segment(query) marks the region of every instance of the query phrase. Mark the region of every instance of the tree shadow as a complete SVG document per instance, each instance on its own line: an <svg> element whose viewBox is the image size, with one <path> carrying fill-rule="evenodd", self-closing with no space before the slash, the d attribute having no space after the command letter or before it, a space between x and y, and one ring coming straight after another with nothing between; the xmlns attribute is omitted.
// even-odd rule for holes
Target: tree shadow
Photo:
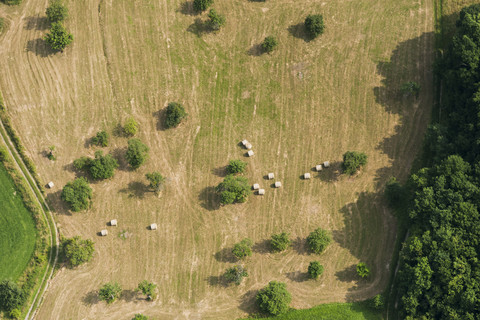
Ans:
<svg viewBox="0 0 480 320"><path fill-rule="evenodd" d="M261 43L257 43L259 44L255 44L247 50L247 54L251 56L259 56L263 54L264 52L264 50L262 48Z"/></svg>
<svg viewBox="0 0 480 320"><path fill-rule="evenodd" d="M138 296L138 292L134 290L126 289L124 290L122 290L119 300L122 300L126 302L136 302L144 300L146 300Z"/></svg>
<svg viewBox="0 0 480 320"><path fill-rule="evenodd" d="M196 35L198 37L200 37L206 33L207 33L211 31L210 28L208 28L207 24L199 18L196 18L192 24L187 28L187 31L192 33Z"/></svg>
<svg viewBox="0 0 480 320"><path fill-rule="evenodd" d="M98 291L94 290L89 292L82 298L82 303L87 306L91 306L100 302L101 301L99 298Z"/></svg>
<svg viewBox="0 0 480 320"><path fill-rule="evenodd" d="M158 119L157 120L156 129L159 131L164 131L168 129L165 125L166 116L166 112L167 108L164 108L157 111L156 111L152 114L154 118Z"/></svg>
<svg viewBox="0 0 480 320"><path fill-rule="evenodd" d="M262 240L258 242L255 243L252 247L252 251L258 253L262 254L271 253L272 251L271 246L271 242L268 238L267 240Z"/></svg>
<svg viewBox="0 0 480 320"><path fill-rule="evenodd" d="M133 181L129 183L127 188L120 189L119 192L127 194L129 198L137 198L142 199L144 198L146 193L150 191L149 187L145 183L137 181Z"/></svg>
<svg viewBox="0 0 480 320"><path fill-rule="evenodd" d="M46 16L41 17L39 16L30 16L24 18L25 22L25 29L28 30L38 30L40 31L48 29L49 25L49 24L48 20Z"/></svg>
<svg viewBox="0 0 480 320"><path fill-rule="evenodd" d="M359 276L357 274L356 269L356 265L354 264L349 266L342 270L335 272L335 276L339 281L344 282L355 282L359 280Z"/></svg>
<svg viewBox="0 0 480 320"><path fill-rule="evenodd" d="M206 278L206 280L210 286L217 286L224 287L228 287L229 283L223 274L219 276L210 276Z"/></svg>
<svg viewBox="0 0 480 320"><path fill-rule="evenodd" d="M117 161L119 166L118 165L118 170L125 171L132 171L132 170L127 161L125 156L126 154L127 148L125 147L120 147L113 150L112 155Z"/></svg>
<svg viewBox="0 0 480 320"><path fill-rule="evenodd" d="M58 190L58 191L52 193L48 193L46 196L46 200L48 205L52 212L59 214L70 216L72 215L70 208L65 202L61 200L61 196L62 190Z"/></svg>
<svg viewBox="0 0 480 320"><path fill-rule="evenodd" d="M335 182L339 180L342 173L342 162L338 161L332 161L334 162L330 162L330 166L328 168L324 168L320 171L318 173L316 177L325 182Z"/></svg>
<svg viewBox="0 0 480 320"><path fill-rule="evenodd" d="M232 248L224 248L214 254L214 257L217 261L222 262L227 262L234 263L238 261L238 259L234 256L232 252Z"/></svg>
<svg viewBox="0 0 480 320"><path fill-rule="evenodd" d="M211 170L212 174L213 174L219 177L225 177L227 174L227 166L220 166L222 167L218 167Z"/></svg>
<svg viewBox="0 0 480 320"><path fill-rule="evenodd" d="M56 51L50 48L47 44L45 40L41 38L30 40L29 40L26 45L26 49L28 52L32 52L36 55L44 58L57 53L59 51Z"/></svg>
<svg viewBox="0 0 480 320"><path fill-rule="evenodd" d="M215 189L215 187L210 186L205 188L199 193L199 194L198 198L202 207L210 211L218 210L220 207L220 198Z"/></svg>
<svg viewBox="0 0 480 320"><path fill-rule="evenodd" d="M185 15L194 16L196 16L200 14L200 12L196 11L193 6L193 1L186 1L182 3L177 11Z"/></svg>
<svg viewBox="0 0 480 320"><path fill-rule="evenodd" d="M292 281L300 283L303 282L310 280L309 276L307 272L295 271L293 272L289 272L285 274L287 278L291 280Z"/></svg>
<svg viewBox="0 0 480 320"><path fill-rule="evenodd" d="M310 253L308 249L306 239L298 237L292 241L292 248L300 255L309 255Z"/></svg>
<svg viewBox="0 0 480 320"><path fill-rule="evenodd" d="M124 128L121 123L119 123L114 127L112 132L113 136L121 138L125 138L129 137L125 132Z"/></svg>
<svg viewBox="0 0 480 320"><path fill-rule="evenodd" d="M302 22L294 25L290 25L287 29L288 31L293 37L304 40L305 42L309 42L312 40L310 36L306 33L305 24Z"/></svg>
<svg viewBox="0 0 480 320"><path fill-rule="evenodd" d="M249 314L249 317L253 317L254 315L259 314L259 310L256 304L256 296L258 292L258 290L248 290L241 298L241 302L239 306L239 309Z"/></svg>

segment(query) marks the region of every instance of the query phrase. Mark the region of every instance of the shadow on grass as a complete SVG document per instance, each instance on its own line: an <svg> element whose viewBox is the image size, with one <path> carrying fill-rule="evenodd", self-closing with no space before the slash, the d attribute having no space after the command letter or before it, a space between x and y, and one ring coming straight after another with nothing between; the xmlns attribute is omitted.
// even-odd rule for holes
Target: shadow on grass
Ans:
<svg viewBox="0 0 480 320"><path fill-rule="evenodd" d="M330 162L330 166L328 168L324 168L320 171L318 173L316 177L325 182L335 182L339 180L342 174L342 162L340 161L332 161L334 162Z"/></svg>
<svg viewBox="0 0 480 320"><path fill-rule="evenodd" d="M52 49L47 45L46 41L42 38L38 38L38 39L29 40L26 46L26 50L33 53L38 56L43 57L47 57L55 54L59 52Z"/></svg>
<svg viewBox="0 0 480 320"><path fill-rule="evenodd" d="M89 292L82 298L82 303L87 306L91 306L100 302L101 301L99 298L98 291L94 290Z"/></svg>
<svg viewBox="0 0 480 320"><path fill-rule="evenodd" d="M232 252L232 248L224 248L214 254L214 258L218 261L221 262L225 262L234 263L238 261L238 259L234 256Z"/></svg>
<svg viewBox="0 0 480 320"><path fill-rule="evenodd" d="M120 147L113 150L112 155L117 161L119 166L118 165L118 170L125 171L132 171L131 167L128 163L126 159L126 157L127 147Z"/></svg>
<svg viewBox="0 0 480 320"><path fill-rule="evenodd" d="M252 47L247 50L247 54L251 56L259 56L263 54L264 52L264 50L262 48L261 43L257 43L259 44L254 44Z"/></svg>
<svg viewBox="0 0 480 320"><path fill-rule="evenodd" d="M220 207L220 198L215 189L216 188L211 186L203 189L199 194L198 198L202 207L210 211L218 210Z"/></svg>
<svg viewBox="0 0 480 320"><path fill-rule="evenodd" d="M288 31L293 37L304 40L305 42L309 42L313 40L307 33L305 28L305 24L302 22L297 24L289 26L287 29Z"/></svg>
<svg viewBox="0 0 480 320"><path fill-rule="evenodd" d="M185 15L194 16L199 15L201 12L196 11L193 6L193 1L186 1L182 3L177 11Z"/></svg>
<svg viewBox="0 0 480 320"><path fill-rule="evenodd" d="M211 31L210 28L208 28L207 24L199 18L196 18L192 24L187 28L187 31L192 33L196 35L198 37L200 37L205 34L210 32Z"/></svg>
<svg viewBox="0 0 480 320"><path fill-rule="evenodd" d="M255 315L258 315L260 310L258 308L256 304L256 296L258 292L258 290L249 290L242 296L240 306L239 304L239 309L249 314L250 318L251 317Z"/></svg>
<svg viewBox="0 0 480 320"><path fill-rule="evenodd" d="M228 287L229 283L226 279L224 275L223 274L219 276L208 276L206 280L210 286Z"/></svg>
<svg viewBox="0 0 480 320"><path fill-rule="evenodd" d="M61 201L61 196L62 190L59 190L52 193L48 193L46 196L46 201L50 208L53 213L60 214L70 216L72 215L72 211L71 213L70 208L62 199Z"/></svg>
<svg viewBox="0 0 480 320"><path fill-rule="evenodd" d="M293 240L291 245L293 249L294 250L300 255L308 255L310 254L307 244L306 239L298 237L297 238Z"/></svg>
<svg viewBox="0 0 480 320"><path fill-rule="evenodd" d="M128 184L127 188L120 189L119 192L122 193L127 194L129 198L137 198L142 199L144 198L146 194L150 192L149 186L142 182L137 181L133 181Z"/></svg>
<svg viewBox="0 0 480 320"><path fill-rule="evenodd" d="M220 166L222 167L218 167L211 170L212 174L213 174L219 177L225 177L227 174L227 166Z"/></svg>
<svg viewBox="0 0 480 320"><path fill-rule="evenodd" d="M126 302L136 302L146 300L138 296L138 293L134 290L125 289L127 290L122 290L119 300L122 300Z"/></svg>
<svg viewBox="0 0 480 320"><path fill-rule="evenodd" d="M271 249L271 242L268 238L267 240L262 240L258 242L255 243L252 247L252 251L258 253L263 254L270 253L274 252Z"/></svg>
<svg viewBox="0 0 480 320"><path fill-rule="evenodd" d="M292 281L300 283L303 282L310 280L309 276L307 272L296 271L294 272L289 272L285 274L287 278L291 280Z"/></svg>
<svg viewBox="0 0 480 320"><path fill-rule="evenodd" d="M166 108L164 108L152 113L153 117L157 119L156 129L159 131L164 131L168 129L165 125L166 115Z"/></svg>
<svg viewBox="0 0 480 320"><path fill-rule="evenodd" d="M25 24L24 28L27 30L38 30L40 31L48 29L49 25L49 23L46 16L30 16L24 18L25 22Z"/></svg>

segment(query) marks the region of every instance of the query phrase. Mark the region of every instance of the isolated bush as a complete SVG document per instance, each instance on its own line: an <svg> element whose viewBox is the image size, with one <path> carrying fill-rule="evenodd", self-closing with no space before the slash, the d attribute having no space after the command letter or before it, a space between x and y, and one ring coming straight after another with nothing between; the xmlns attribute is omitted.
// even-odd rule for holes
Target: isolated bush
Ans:
<svg viewBox="0 0 480 320"><path fill-rule="evenodd" d="M259 307L262 311L268 313L272 315L279 315L284 313L288 311L291 300L291 294L287 291L285 283L275 281L271 281L265 288L260 290L256 296L256 300Z"/></svg>
<svg viewBox="0 0 480 320"><path fill-rule="evenodd" d="M142 292L143 294L147 296L147 298L146 299L150 301L156 299L156 292L155 290L157 286L156 284L152 282L148 282L147 280L143 280L143 281L139 283L137 290Z"/></svg>
<svg viewBox="0 0 480 320"><path fill-rule="evenodd" d="M206 24L207 24L208 27L213 30L218 30L223 26L225 25L226 20L225 16L222 15L218 13L217 12L215 9L211 9L209 12L208 17L209 19Z"/></svg>
<svg viewBox="0 0 480 320"><path fill-rule="evenodd" d="M78 170L87 170L89 167L92 159L84 156L84 157L79 158L74 160L73 163L74 168Z"/></svg>
<svg viewBox="0 0 480 320"><path fill-rule="evenodd" d="M134 318L131 319L134 320L147 320L150 319L146 316L142 314L135 314Z"/></svg>
<svg viewBox="0 0 480 320"><path fill-rule="evenodd" d="M243 266L239 265L236 265L232 267L227 269L224 276L226 280L230 282L234 282L237 286L240 284L244 277L248 277L248 275L247 271Z"/></svg>
<svg viewBox="0 0 480 320"><path fill-rule="evenodd" d="M102 151L98 150L100 151L95 152L95 158L90 161L88 170L93 178L97 180L106 179L113 177L116 168L118 168L118 161L109 154L104 156Z"/></svg>
<svg viewBox="0 0 480 320"><path fill-rule="evenodd" d="M165 126L167 128L173 128L178 126L182 120L184 118L188 115L185 111L184 107L180 104L176 102L170 102L167 107L166 111Z"/></svg>
<svg viewBox="0 0 480 320"><path fill-rule="evenodd" d="M53 145L49 147L49 151L47 155L47 157L48 159L53 161L56 160L55 151L55 145L54 147Z"/></svg>
<svg viewBox="0 0 480 320"><path fill-rule="evenodd" d="M329 233L325 230L319 228L312 232L311 232L307 238L307 243L310 250L315 253L318 254L322 253L330 243L331 241L331 237Z"/></svg>
<svg viewBox="0 0 480 320"><path fill-rule="evenodd" d="M18 5L23 1L21 0L0 0L4 3L8 5Z"/></svg>
<svg viewBox="0 0 480 320"><path fill-rule="evenodd" d="M146 174L146 178L149 182L149 186L154 192L158 193L161 189L165 180L165 178L158 172L151 172L153 173L148 173Z"/></svg>
<svg viewBox="0 0 480 320"><path fill-rule="evenodd" d="M247 163L241 160L230 160L228 165L226 169L228 174L244 173L242 172L244 172L247 165Z"/></svg>
<svg viewBox="0 0 480 320"><path fill-rule="evenodd" d="M252 240L248 238L246 238L239 242L240 243L235 244L232 250L232 253L236 258L241 259L252 255L252 250L251 248L253 244Z"/></svg>
<svg viewBox="0 0 480 320"><path fill-rule="evenodd" d="M51 0L50 3L49 7L47 7L46 12L47 18L49 22L61 22L67 18L68 16L68 8L63 4L61 0Z"/></svg>
<svg viewBox="0 0 480 320"><path fill-rule="evenodd" d="M320 35L323 34L325 28L323 18L323 16L319 14L315 14L317 15L309 15L305 20L305 26L307 33L311 38L315 38Z"/></svg>
<svg viewBox="0 0 480 320"><path fill-rule="evenodd" d="M99 293L99 298L100 300L105 301L109 304L115 301L116 299L120 297L122 290L121 286L116 282L110 282L105 284L100 288Z"/></svg>
<svg viewBox="0 0 480 320"><path fill-rule="evenodd" d="M378 294L368 301L370 302L371 309L372 308L376 310L382 310L384 307L384 298L382 294Z"/></svg>
<svg viewBox="0 0 480 320"><path fill-rule="evenodd" d="M63 25L59 22L55 22L51 24L50 32L45 35L44 39L51 48L55 50L63 51L73 40L73 35L69 33Z"/></svg>
<svg viewBox="0 0 480 320"><path fill-rule="evenodd" d="M396 179L395 177L391 177L387 183L386 182L385 195L388 203L390 207L395 208L397 208L401 206L404 200L405 192L403 188L400 184Z"/></svg>
<svg viewBox="0 0 480 320"><path fill-rule="evenodd" d="M267 53L269 53L271 52L277 47L278 43L276 39L272 36L267 36L264 40L261 45L262 50Z"/></svg>
<svg viewBox="0 0 480 320"><path fill-rule="evenodd" d="M102 147L107 147L108 145L109 136L107 132L103 130L98 132L97 132L95 136L92 139L92 144Z"/></svg>
<svg viewBox="0 0 480 320"><path fill-rule="evenodd" d="M367 155L364 153L352 151L347 151L343 156L343 162L342 166L345 173L352 175L355 174L360 167L366 165L367 161Z"/></svg>
<svg viewBox="0 0 480 320"><path fill-rule="evenodd" d="M133 138L128 141L128 146L126 154L126 158L128 163L135 169L139 168L147 159L148 157L149 148L138 139L137 138Z"/></svg>
<svg viewBox="0 0 480 320"><path fill-rule="evenodd" d="M89 185L86 179L81 177L67 183L64 187L61 194L61 199L69 204L71 210L75 212L88 209L90 207L92 195L92 190Z"/></svg>
<svg viewBox="0 0 480 320"><path fill-rule="evenodd" d="M319 276L323 274L324 268L320 263L319 261L311 261L308 267L308 273L309 277L313 279L317 279Z"/></svg>
<svg viewBox="0 0 480 320"><path fill-rule="evenodd" d="M25 303L26 299L25 295L22 289L14 282L10 280L3 280L0 284L0 309L6 311L11 311Z"/></svg>
<svg viewBox="0 0 480 320"><path fill-rule="evenodd" d="M75 267L80 265L91 260L94 252L94 242L89 239L82 240L80 236L76 236L72 238L66 239L62 242L62 247L65 258L67 262L70 266Z"/></svg>
<svg viewBox="0 0 480 320"><path fill-rule="evenodd" d="M407 96L414 96L418 98L419 93L421 88L419 84L413 81L409 81L402 84L402 85L400 89L401 93Z"/></svg>
<svg viewBox="0 0 480 320"><path fill-rule="evenodd" d="M204 11L210 6L213 4L213 0L194 0L193 3L193 7L195 11L200 12Z"/></svg>
<svg viewBox="0 0 480 320"><path fill-rule="evenodd" d="M279 234L273 234L271 237L270 243L271 247L274 252L278 252L286 250L289 247L290 243L289 234L285 232L283 232Z"/></svg>
<svg viewBox="0 0 480 320"><path fill-rule="evenodd" d="M246 201L249 194L251 194L251 189L247 179L244 177L239 176L227 175L224 180L216 188L217 193L220 195L220 201L223 205L235 203L242 203Z"/></svg>
<svg viewBox="0 0 480 320"><path fill-rule="evenodd" d="M357 263L356 269L357 273L360 277L365 278L369 276L370 272L370 271L366 265L365 263L361 262L358 265Z"/></svg>
<svg viewBox="0 0 480 320"><path fill-rule="evenodd" d="M130 117L130 119L129 117L124 125L123 129L126 136L133 136L138 132L138 128L139 126L137 122L134 118Z"/></svg>

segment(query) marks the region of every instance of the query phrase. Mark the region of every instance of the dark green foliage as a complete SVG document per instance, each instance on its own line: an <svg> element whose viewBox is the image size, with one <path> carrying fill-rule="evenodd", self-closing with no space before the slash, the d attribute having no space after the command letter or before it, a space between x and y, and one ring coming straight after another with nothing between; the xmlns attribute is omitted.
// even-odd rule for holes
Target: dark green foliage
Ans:
<svg viewBox="0 0 480 320"><path fill-rule="evenodd" d="M96 151L95 154L95 158L90 161L89 166L89 171L92 177L97 180L106 179L113 177L116 168L118 168L118 161L109 154L103 156L103 151Z"/></svg>
<svg viewBox="0 0 480 320"><path fill-rule="evenodd" d="M180 123L187 115L186 111L182 105L176 102L173 102L169 103L166 110L165 125L166 128L172 128L177 127Z"/></svg>
<svg viewBox="0 0 480 320"><path fill-rule="evenodd" d="M311 251L317 254L321 254L331 242L331 237L329 233L325 230L319 228L312 232L311 232L307 238L307 244L308 246Z"/></svg>
<svg viewBox="0 0 480 320"><path fill-rule="evenodd" d="M50 32L46 34L44 39L51 48L55 50L63 51L73 40L73 35L69 33L63 25L59 22L55 22L51 24Z"/></svg>
<svg viewBox="0 0 480 320"><path fill-rule="evenodd" d="M147 320L150 319L146 316L142 314L135 314L134 318L131 319L134 320Z"/></svg>
<svg viewBox="0 0 480 320"><path fill-rule="evenodd" d="M91 158L86 157L82 157L73 161L73 166L78 170L87 170L89 167L91 162Z"/></svg>
<svg viewBox="0 0 480 320"><path fill-rule="evenodd" d="M100 288L99 293L99 299L103 301L105 301L109 304L114 302L116 299L120 297L122 290L121 286L116 282L110 282L105 284Z"/></svg>
<svg viewBox="0 0 480 320"><path fill-rule="evenodd" d="M12 309L9 313L9 317L13 319L20 319L21 317L21 311L19 309L15 308L16 309Z"/></svg>
<svg viewBox="0 0 480 320"><path fill-rule="evenodd" d="M351 151L347 151L343 156L343 162L342 166L345 173L348 174L352 175L356 173L359 168L367 164L367 155L364 153Z"/></svg>
<svg viewBox="0 0 480 320"><path fill-rule="evenodd" d="M275 37L271 36L267 36L264 40L261 45L263 52L269 53L273 51L278 45L278 43Z"/></svg>
<svg viewBox="0 0 480 320"><path fill-rule="evenodd" d="M395 177L391 177L387 183L386 186L385 191L385 195L387 200L390 207L394 208L398 208L402 206L404 201L405 201L405 193L403 188L400 184L396 179Z"/></svg>
<svg viewBox="0 0 480 320"><path fill-rule="evenodd" d="M251 248L253 244L252 240L248 238L246 238L239 242L240 243L235 244L232 250L232 253L236 258L241 259L252 255L252 250Z"/></svg>
<svg viewBox="0 0 480 320"><path fill-rule="evenodd" d="M228 174L232 174L243 173L245 170L246 169L247 163L241 160L230 160L228 165L226 169Z"/></svg>
<svg viewBox="0 0 480 320"><path fill-rule="evenodd" d="M143 280L143 281L139 283L137 290L142 292L143 294L147 296L147 300L151 301L156 299L156 289L157 285L151 282L146 281L148 280Z"/></svg>
<svg viewBox="0 0 480 320"><path fill-rule="evenodd" d="M6 311L10 311L24 304L26 300L25 294L22 289L14 282L10 280L3 280L0 284L0 309Z"/></svg>
<svg viewBox="0 0 480 320"><path fill-rule="evenodd" d="M129 117L124 125L123 129L126 136L133 136L138 132L139 126L137 122L134 118L130 117L130 119Z"/></svg>
<svg viewBox="0 0 480 320"><path fill-rule="evenodd" d="M57 159L56 158L54 151L55 151L55 146L50 146L49 149L49 153L48 151L47 157L48 159L53 161Z"/></svg>
<svg viewBox="0 0 480 320"><path fill-rule="evenodd" d="M216 188L217 193L219 193L221 198L220 201L223 205L239 202L237 203L242 203L246 201L249 194L251 194L250 185L248 184L248 180L244 177L239 176L227 175L224 180Z"/></svg>
<svg viewBox="0 0 480 320"><path fill-rule="evenodd" d="M215 9L211 9L209 12L208 16L209 20L206 23L209 28L216 31L217 30L218 30L223 26L224 26L226 21L225 16L222 15L218 13L217 12Z"/></svg>
<svg viewBox="0 0 480 320"><path fill-rule="evenodd" d="M367 267L365 263L361 262L358 265L357 263L356 269L357 273L360 277L365 278L369 276L370 272L369 268Z"/></svg>
<svg viewBox="0 0 480 320"><path fill-rule="evenodd" d="M375 309L376 310L381 310L384 308L385 300L383 295L379 294L378 294L371 299L369 301L371 308Z"/></svg>
<svg viewBox="0 0 480 320"><path fill-rule="evenodd" d="M319 261L311 261L308 267L308 274L310 278L314 279L318 279L319 276L323 274L324 268L320 263Z"/></svg>
<svg viewBox="0 0 480 320"><path fill-rule="evenodd" d="M137 138L133 138L128 141L128 146L126 154L126 158L129 164L135 169L139 168L147 159L148 157L149 148L138 139Z"/></svg>
<svg viewBox="0 0 480 320"><path fill-rule="evenodd" d="M193 7L195 11L200 12L204 11L210 6L213 4L213 0L194 0L193 3Z"/></svg>
<svg viewBox="0 0 480 320"><path fill-rule="evenodd" d="M63 253L66 259L66 261L70 266L75 267L80 265L91 260L94 252L94 242L89 239L82 240L80 236L77 236L72 238L66 239L62 242Z"/></svg>
<svg viewBox="0 0 480 320"><path fill-rule="evenodd" d="M259 307L263 312L268 313L272 315L279 315L284 313L288 311L291 300L291 294L287 291L285 283L275 281L271 281L265 288L260 290L256 296L256 300Z"/></svg>
<svg viewBox="0 0 480 320"><path fill-rule="evenodd" d="M148 173L146 174L146 178L149 182L149 185L152 190L157 193L161 190L162 187L164 182L165 182L165 178L158 172L151 172L153 173Z"/></svg>
<svg viewBox="0 0 480 320"><path fill-rule="evenodd" d="M289 233L283 232L279 234L272 234L270 243L271 247L274 252L280 252L286 250L290 245Z"/></svg>
<svg viewBox="0 0 480 320"><path fill-rule="evenodd" d="M234 282L237 286L240 284L244 277L248 277L248 273L246 269L242 266L240 265L236 265L232 267L227 269L224 276L226 280L230 282Z"/></svg>
<svg viewBox="0 0 480 320"><path fill-rule="evenodd" d="M419 93L421 88L419 84L413 81L408 81L410 82L406 82L401 86L400 91L406 96L413 96L418 97Z"/></svg>
<svg viewBox="0 0 480 320"><path fill-rule="evenodd" d="M61 22L65 20L68 16L68 8L63 4L61 0L51 0L50 3L49 7L47 7L46 12L47 18L49 22Z"/></svg>
<svg viewBox="0 0 480 320"><path fill-rule="evenodd" d="M23 1L21 0L0 0L4 3L8 5L18 5Z"/></svg>
<svg viewBox="0 0 480 320"><path fill-rule="evenodd" d="M108 145L109 136L107 132L103 130L98 132L97 133L92 139L92 144L102 147L107 147Z"/></svg>
<svg viewBox="0 0 480 320"><path fill-rule="evenodd" d="M5 19L2 17L0 17L0 33L2 32L5 26Z"/></svg>
<svg viewBox="0 0 480 320"><path fill-rule="evenodd" d="M62 200L66 202L70 205L70 209L75 212L88 209L91 205L92 191L86 179L82 177L67 183L64 187L62 191L61 196Z"/></svg>
<svg viewBox="0 0 480 320"><path fill-rule="evenodd" d="M320 35L323 34L325 28L323 18L323 16L319 14L314 14L316 15L309 15L305 20L305 26L307 33L308 34L310 38L315 38Z"/></svg>

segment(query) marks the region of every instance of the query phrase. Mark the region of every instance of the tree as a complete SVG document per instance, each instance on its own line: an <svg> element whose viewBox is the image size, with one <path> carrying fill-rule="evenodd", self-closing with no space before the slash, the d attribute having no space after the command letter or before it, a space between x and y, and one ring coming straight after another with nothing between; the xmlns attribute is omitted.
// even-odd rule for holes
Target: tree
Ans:
<svg viewBox="0 0 480 320"><path fill-rule="evenodd" d="M325 27L324 25L323 16L319 14L314 14L316 15L308 15L306 19L305 20L305 27L308 35L313 39L322 34L323 34Z"/></svg>
<svg viewBox="0 0 480 320"><path fill-rule="evenodd" d="M91 158L85 157L85 156L74 160L73 162L73 166L78 170L85 170L89 168L91 162Z"/></svg>
<svg viewBox="0 0 480 320"><path fill-rule="evenodd" d="M9 314L9 317L13 319L20 319L21 317L21 311L19 309L15 308L16 309L12 309Z"/></svg>
<svg viewBox="0 0 480 320"><path fill-rule="evenodd" d="M126 158L129 164L135 169L139 168L147 159L148 157L149 148L138 139L137 138L133 138L128 141L128 146L126 154Z"/></svg>
<svg viewBox="0 0 480 320"><path fill-rule="evenodd" d="M53 161L57 159L56 158L54 151L55 151L55 146L53 145L48 147L49 151L47 155L47 157L48 159Z"/></svg>
<svg viewBox="0 0 480 320"><path fill-rule="evenodd" d="M342 164L344 172L351 175L355 174L358 169L362 166L366 165L367 161L367 155L364 153L357 152L353 151L347 151L343 156L343 164Z"/></svg>
<svg viewBox="0 0 480 320"><path fill-rule="evenodd" d="M134 320L147 320L150 319L146 316L142 314L135 314L134 318L131 319Z"/></svg>
<svg viewBox="0 0 480 320"><path fill-rule="evenodd" d="M69 204L71 210L75 212L88 209L91 205L92 191L86 179L82 177L80 177L66 184L63 189L61 195L62 200L63 200Z"/></svg>
<svg viewBox="0 0 480 320"><path fill-rule="evenodd" d="M227 175L224 180L216 188L217 193L219 193L220 197L220 201L223 205L235 203L242 203L246 201L249 194L251 194L251 188L248 181L245 177L238 176L236 177L232 175Z"/></svg>
<svg viewBox="0 0 480 320"><path fill-rule="evenodd" d="M155 193L158 193L161 189L165 180L165 178L158 172L153 172L151 173L147 173L146 175L146 179L149 181L150 185L149 183L150 188L154 190Z"/></svg>
<svg viewBox="0 0 480 320"><path fill-rule="evenodd" d="M213 4L213 0L194 0L193 2L193 6L195 11L200 12L204 11L210 6Z"/></svg>
<svg viewBox="0 0 480 320"><path fill-rule="evenodd" d="M259 307L262 311L268 313L272 315L279 315L284 313L288 311L291 300L291 294L287 291L285 283L275 281L271 281L265 288L260 290L256 296L256 300Z"/></svg>
<svg viewBox="0 0 480 320"><path fill-rule="evenodd" d="M26 300L26 297L22 289L14 282L10 280L3 280L0 284L0 309L7 311L11 311L20 306L24 304Z"/></svg>
<svg viewBox="0 0 480 320"><path fill-rule="evenodd" d="M89 166L89 171L92 177L97 180L106 179L113 177L116 168L118 168L118 161L109 154L103 156L103 152L100 150L95 153L95 158L90 161Z"/></svg>
<svg viewBox="0 0 480 320"><path fill-rule="evenodd" d="M107 132L103 130L98 132L97 133L92 139L92 143L95 145L102 147L107 147L108 145L109 136Z"/></svg>
<svg viewBox="0 0 480 320"><path fill-rule="evenodd" d="M128 118L125 124L123 129L126 136L133 136L138 132L138 128L139 126L137 122L134 118L130 117L131 118Z"/></svg>
<svg viewBox="0 0 480 320"><path fill-rule="evenodd" d="M314 279L318 279L319 276L323 274L324 268L320 263L319 261L311 261L308 267L308 274L310 278Z"/></svg>
<svg viewBox="0 0 480 320"><path fill-rule="evenodd" d="M143 280L143 281L139 283L137 290L142 292L143 294L147 296L147 300L151 301L156 299L156 291L157 285L152 282L148 282L147 280Z"/></svg>
<svg viewBox="0 0 480 320"><path fill-rule="evenodd" d="M319 254L323 252L330 243L331 241L331 237L329 233L325 230L319 228L311 232L307 238L307 243L310 250L317 254Z"/></svg>
<svg viewBox="0 0 480 320"><path fill-rule="evenodd" d="M105 301L109 304L114 302L116 299L120 297L122 290L121 286L116 282L108 282L101 287L99 291L99 299L103 301Z"/></svg>
<svg viewBox="0 0 480 320"><path fill-rule="evenodd" d="M365 278L369 276L370 272L370 271L366 265L365 263L361 262L356 266L357 273L360 277Z"/></svg>
<svg viewBox="0 0 480 320"><path fill-rule="evenodd" d="M262 50L267 53L269 53L271 52L277 47L278 43L275 37L271 36L267 36L264 40L261 45Z"/></svg>
<svg viewBox="0 0 480 320"><path fill-rule="evenodd" d="M68 16L68 8L63 4L61 0L52 0L46 10L46 13L48 21L52 23L55 22L61 22L65 20Z"/></svg>
<svg viewBox="0 0 480 320"><path fill-rule="evenodd" d="M272 234L270 243L271 247L274 252L280 252L285 250L289 247L290 243L289 234L285 232L283 232L279 234Z"/></svg>
<svg viewBox="0 0 480 320"><path fill-rule="evenodd" d="M248 238L246 238L239 242L240 243L235 244L232 250L232 253L236 258L241 259L252 255L252 250L251 248L253 244L252 240Z"/></svg>
<svg viewBox="0 0 480 320"><path fill-rule="evenodd" d="M70 266L75 267L80 265L91 260L92 257L95 250L93 241L89 239L82 240L80 236L76 236L72 238L66 239L62 242L62 248L67 262Z"/></svg>
<svg viewBox="0 0 480 320"><path fill-rule="evenodd" d="M241 160L230 160L228 165L226 169L228 174L233 174L242 173L244 172L247 165L247 163Z"/></svg>
<svg viewBox="0 0 480 320"><path fill-rule="evenodd" d="M215 31L220 29L221 27L225 25L226 20L225 16L222 15L218 13L217 12L215 9L211 9L209 12L208 17L209 19L206 24L210 29L215 30Z"/></svg>
<svg viewBox="0 0 480 320"><path fill-rule="evenodd" d="M382 310L384 306L384 297L382 294L378 294L371 299L370 300L370 306L374 309L378 310Z"/></svg>
<svg viewBox="0 0 480 320"><path fill-rule="evenodd" d="M73 35L69 33L63 25L59 22L55 22L51 24L50 33L47 33L44 39L51 48L55 50L63 51L73 40Z"/></svg>
<svg viewBox="0 0 480 320"><path fill-rule="evenodd" d="M167 107L166 110L165 127L168 128L173 128L178 126L182 120L183 119L187 116L187 114L184 108L180 103L174 102L170 102Z"/></svg>
<svg viewBox="0 0 480 320"><path fill-rule="evenodd" d="M234 282L237 286L238 285L240 284L244 277L248 277L247 269L240 265L236 265L232 267L227 269L224 276L226 280L230 282Z"/></svg>
<svg viewBox="0 0 480 320"><path fill-rule="evenodd" d="M410 81L403 83L400 89L401 92L406 96L415 96L417 99L421 88L419 84L413 81Z"/></svg>

